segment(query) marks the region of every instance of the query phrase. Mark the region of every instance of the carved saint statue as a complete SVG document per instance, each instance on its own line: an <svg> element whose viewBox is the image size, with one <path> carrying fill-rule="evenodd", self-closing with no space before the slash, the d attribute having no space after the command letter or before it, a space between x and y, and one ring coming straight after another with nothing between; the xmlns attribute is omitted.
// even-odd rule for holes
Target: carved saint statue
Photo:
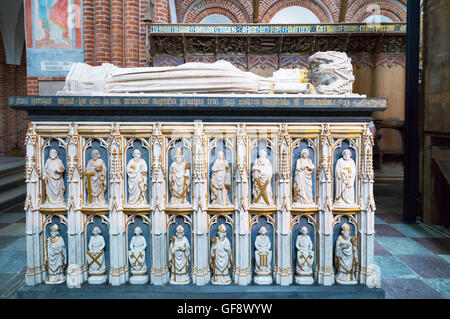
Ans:
<svg viewBox="0 0 450 319"><path fill-rule="evenodd" d="M231 205L228 192L231 186L231 179L230 168L228 162L224 157L223 151L219 151L217 157L212 167L212 171L210 187L212 204L219 205Z"/></svg>
<svg viewBox="0 0 450 319"><path fill-rule="evenodd" d="M128 203L134 205L138 205L147 204L147 173L148 169L147 164L144 159L141 158L141 153L137 148L133 152L133 158L129 161L126 169L128 177Z"/></svg>
<svg viewBox="0 0 450 319"><path fill-rule="evenodd" d="M147 271L146 259L145 250L147 246L146 238L142 234L142 230L140 227L136 227L134 231L134 235L131 240L129 246L129 250L128 257L129 255L130 268L132 276L130 278L130 283L135 284L145 284L148 278Z"/></svg>
<svg viewBox="0 0 450 319"><path fill-rule="evenodd" d="M170 277L170 283L175 284L186 284L190 282L189 274L188 273L190 266L190 246L188 240L184 235L184 230L183 226L179 225L176 230L176 236L171 236L171 242L169 248L169 266L171 274Z"/></svg>
<svg viewBox="0 0 450 319"><path fill-rule="evenodd" d="M189 192L190 180L190 173L189 169L191 164L184 162L183 154L181 148L178 148L176 152L175 158L175 162L172 163L169 170L169 188L171 196L170 204L188 204L187 197Z"/></svg>
<svg viewBox="0 0 450 319"><path fill-rule="evenodd" d="M310 205L314 203L313 197L312 182L312 174L315 168L314 164L310 158L310 154L308 149L303 149L299 158L296 163L295 173L294 188L294 202L297 204L306 205Z"/></svg>
<svg viewBox="0 0 450 319"><path fill-rule="evenodd" d="M62 162L58 157L57 151L55 149L51 149L47 160L45 164L44 171L44 176L43 176L45 188L45 198L48 203L57 205L64 204L64 196L65 188L63 179L65 168Z"/></svg>
<svg viewBox="0 0 450 319"><path fill-rule="evenodd" d="M314 257L313 244L309 235L308 234L308 228L304 226L300 229L300 233L297 237L295 246L297 251L296 266L296 272L295 279L296 283L301 284L310 284L314 283L312 266L313 266Z"/></svg>
<svg viewBox="0 0 450 319"><path fill-rule="evenodd" d="M271 242L269 236L267 236L267 230L264 226L260 228L259 233L255 240L255 270L254 268L255 276L255 284L272 284L271 267L272 252L271 249Z"/></svg>
<svg viewBox="0 0 450 319"><path fill-rule="evenodd" d="M87 259L89 267L88 272L90 276L87 281L91 284L103 284L106 280L106 269L104 252L105 246L105 241L98 226L93 228L92 232L92 236L90 238L88 247L89 249L87 253Z"/></svg>
<svg viewBox="0 0 450 319"><path fill-rule="evenodd" d="M264 204L269 205L273 204L273 197L271 184L272 174L272 165L270 161L267 157L267 153L264 149L259 152L259 158L255 162L252 168L253 192L253 204Z"/></svg>
<svg viewBox="0 0 450 319"><path fill-rule="evenodd" d="M65 276L64 272L67 265L67 253L65 244L63 239L59 233L58 229L58 225L54 224L50 228L50 234L51 236L47 238L47 252L46 261L47 279L45 282L48 284L57 284L65 282Z"/></svg>
<svg viewBox="0 0 450 319"><path fill-rule="evenodd" d="M336 192L335 201L334 205L341 206L351 206L355 204L354 184L356 173L356 167L355 163L351 157L351 152L347 149L342 152L342 157L337 161L335 169L335 186Z"/></svg>
<svg viewBox="0 0 450 319"><path fill-rule="evenodd" d="M231 279L229 273L232 267L232 253L231 246L230 242L226 236L226 228L222 223L218 229L218 236L212 238L212 244L210 252L210 266L212 270L212 284L227 284L231 283Z"/></svg>
<svg viewBox="0 0 450 319"><path fill-rule="evenodd" d="M86 175L86 188L88 192L88 203L96 205L106 204L105 197L106 187L106 166L104 162L100 157L100 154L98 150L94 149L91 154L91 158L87 163L85 175Z"/></svg>
<svg viewBox="0 0 450 319"><path fill-rule="evenodd" d="M356 237L350 237L350 226L346 223L344 223L341 229L341 233L337 239L335 247L335 260L336 274L335 278L337 283L342 284L356 284L357 282L356 274L358 262L357 256Z"/></svg>

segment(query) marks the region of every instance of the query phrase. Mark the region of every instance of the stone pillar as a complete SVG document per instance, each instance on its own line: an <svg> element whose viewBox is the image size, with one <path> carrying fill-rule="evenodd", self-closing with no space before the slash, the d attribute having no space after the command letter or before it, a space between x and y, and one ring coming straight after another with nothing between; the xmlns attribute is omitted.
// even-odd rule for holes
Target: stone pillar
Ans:
<svg viewBox="0 0 450 319"><path fill-rule="evenodd" d="M160 123L154 123L153 128L152 143L151 180L152 186L151 190L152 196L150 202L152 210L152 215L151 248L152 263L151 268L151 283L157 285L162 285L168 282L169 278L169 271L167 263L167 249L166 245L167 235L165 206L166 188L164 162L164 141Z"/></svg>
<svg viewBox="0 0 450 319"><path fill-rule="evenodd" d="M207 139L204 133L202 122L194 122L193 159L193 230L194 235L193 252L193 262L191 269L193 283L199 285L204 285L210 281L208 247L209 243L208 232L208 219L207 208L208 192L207 183L208 179L207 164Z"/></svg>
<svg viewBox="0 0 450 319"><path fill-rule="evenodd" d="M277 262L277 266L275 272L276 283L282 285L289 285L293 283L293 278L291 256L291 226L290 228L291 214L290 177L291 177L290 167L290 138L287 129L287 124L280 124L280 132L278 138L277 175L276 173L277 191L277 228L276 232L277 240L277 254L276 258Z"/></svg>
<svg viewBox="0 0 450 319"><path fill-rule="evenodd" d="M235 248L234 283L242 285L247 285L251 282L252 274L252 270L250 267L251 252L249 251L250 243L250 232L248 212L249 210L249 172L248 170L250 165L248 155L248 138L245 125L241 123L238 128L236 140L237 145L235 177L236 179L236 186L235 221L235 227L234 231L235 239Z"/></svg>
<svg viewBox="0 0 450 319"><path fill-rule="evenodd" d="M322 130L319 143L319 152L320 156L318 173L319 191L319 204L318 223L319 227L318 236L318 250L316 253L316 260L315 279L319 284L326 285L332 285L334 282L333 259L332 221L333 223L332 204L333 195L332 192L332 153L331 148L333 141L329 129L329 124L322 124Z"/></svg>
<svg viewBox="0 0 450 319"><path fill-rule="evenodd" d="M374 264L374 225L375 203L373 193L374 176L372 159L374 140L369 128L368 124L366 124L364 130L362 138L362 145L360 157L360 188L361 192L360 211L358 218L359 222L359 255L359 266L360 273L359 278L359 282L363 284L373 281L369 278L376 276Z"/></svg>
<svg viewBox="0 0 450 319"><path fill-rule="evenodd" d="M111 35L110 31L111 27L110 22L110 1L98 0L94 0L94 4L95 26L94 28L95 32L94 36L95 42L95 64L100 65L103 63L111 63Z"/></svg>
<svg viewBox="0 0 450 319"><path fill-rule="evenodd" d="M41 195L42 193L40 189L41 181L40 177L41 173L38 160L40 158L38 138L36 132L34 123L30 123L25 139L26 151L26 176L27 192L25 204L26 224L27 265L25 277L25 281L27 285L35 285L40 283L45 280L45 264L43 256L44 250L42 243L43 238L42 225L43 216L39 211L39 206L41 202Z"/></svg>
<svg viewBox="0 0 450 319"><path fill-rule="evenodd" d="M139 4L139 0L124 0L124 45L125 63L125 67L135 67L139 66Z"/></svg>
<svg viewBox="0 0 450 319"><path fill-rule="evenodd" d="M94 65L95 61L95 27L94 4L94 0L83 0L83 20L84 54L84 60L86 64Z"/></svg>
<svg viewBox="0 0 450 319"><path fill-rule="evenodd" d="M82 153L82 147L78 133L78 125L72 122L69 126L69 131L67 139L67 156L68 178L68 237L68 265L75 266L74 270L77 275L81 273L83 282L87 279L88 275L87 270L87 266L84 262L85 258L84 245L84 236L83 225L84 217L81 211L83 189L82 168L82 163L79 161L83 158Z"/></svg>
<svg viewBox="0 0 450 319"><path fill-rule="evenodd" d="M123 151L122 138L119 132L119 123L112 123L110 136L108 140L109 149L110 171L110 182L109 186L110 198L110 214L109 218L110 226L110 265L109 282L113 285L119 285L125 283L128 279L129 275L128 270L128 262L127 253L125 249L126 238L125 237L125 222L126 218L123 212L123 207L122 200L124 179L123 174L123 165L121 159L121 155Z"/></svg>
<svg viewBox="0 0 450 319"><path fill-rule="evenodd" d="M111 63L118 67L123 67L124 65L124 11L123 13L124 5L123 0L111 0Z"/></svg>

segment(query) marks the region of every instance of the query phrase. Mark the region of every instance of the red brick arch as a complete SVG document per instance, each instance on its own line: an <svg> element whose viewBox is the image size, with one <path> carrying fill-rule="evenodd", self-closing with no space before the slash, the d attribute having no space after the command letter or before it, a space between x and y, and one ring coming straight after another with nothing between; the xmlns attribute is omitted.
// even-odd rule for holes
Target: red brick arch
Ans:
<svg viewBox="0 0 450 319"><path fill-rule="evenodd" d="M243 23L245 22L240 22L236 16L231 12L225 9L221 8L208 8L203 11L196 16L194 21L192 22L195 23L200 23L202 19L210 15L216 14L220 14L225 16L229 18L232 22L233 23Z"/></svg>
<svg viewBox="0 0 450 319"><path fill-rule="evenodd" d="M348 9L346 17L346 22L360 22L366 18L374 13L367 11L367 8L372 5L377 5L381 8L379 14L383 15L390 18L395 22L406 22L406 11L400 4L399 6L399 1L389 0L379 0L375 1L359 0L354 1L356 2L352 2Z"/></svg>
<svg viewBox="0 0 450 319"><path fill-rule="evenodd" d="M213 14L222 14L226 16L231 19L235 23L247 23L251 22L248 12L246 10L239 1L235 0L230 1L222 0L197 0L192 2L185 12L183 23L197 23L201 20L208 15Z"/></svg>
<svg viewBox="0 0 450 319"><path fill-rule="evenodd" d="M287 0L283 1L272 1L272 3L268 4L267 7L260 11L260 23L270 23L270 20L281 10L293 6L299 6L308 9L314 13L320 21L322 23L331 23L334 21L330 21L326 12L317 4L310 0ZM327 13L331 15L330 11Z"/></svg>

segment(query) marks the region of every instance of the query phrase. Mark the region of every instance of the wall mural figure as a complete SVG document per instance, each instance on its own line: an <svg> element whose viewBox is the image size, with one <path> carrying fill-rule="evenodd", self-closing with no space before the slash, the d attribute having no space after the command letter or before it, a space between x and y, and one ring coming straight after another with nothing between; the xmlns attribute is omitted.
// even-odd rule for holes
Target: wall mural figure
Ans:
<svg viewBox="0 0 450 319"><path fill-rule="evenodd" d="M227 160L225 159L223 151L219 151L217 157L212 167L212 171L210 187L211 193L211 203L214 205L231 205L229 198L229 191L231 187L231 177L229 164Z"/></svg>
<svg viewBox="0 0 450 319"><path fill-rule="evenodd" d="M358 264L357 247L356 243L357 237L350 237L350 226L346 223L344 223L341 229L341 233L337 239L335 246L335 262L336 272L335 279L337 283L342 284L357 284L356 272Z"/></svg>
<svg viewBox="0 0 450 319"><path fill-rule="evenodd" d="M65 276L64 272L67 265L67 255L66 246L64 241L59 232L57 224L53 224L50 228L50 237L47 238L47 249L46 264L47 278L45 282L47 284L59 284L65 282Z"/></svg>
<svg viewBox="0 0 450 319"><path fill-rule="evenodd" d="M137 148L133 152L133 158L129 160L128 164L126 169L128 177L128 203L132 205L143 205L147 204L147 175L148 169L147 164L144 159L141 158L141 153Z"/></svg>
<svg viewBox="0 0 450 319"><path fill-rule="evenodd" d="M255 275L254 280L256 284L272 284L271 267L272 254L271 247L271 242L269 236L267 236L267 230L264 226L260 228L259 233L255 240L255 266L254 273Z"/></svg>
<svg viewBox="0 0 450 319"><path fill-rule="evenodd" d="M226 236L226 228L222 223L219 227L217 232L218 236L212 238L212 244L210 252L210 266L212 270L212 283L221 285L231 283L231 278L229 272L232 267L232 250L230 242Z"/></svg>
<svg viewBox="0 0 450 319"><path fill-rule="evenodd" d="M99 205L106 205L105 194L107 186L106 182L107 172L105 162L100 158L100 154L98 150L94 149L91 154L91 158L88 163L86 167L86 172L82 173L86 176L86 187L88 194L88 203L98 206Z"/></svg>
<svg viewBox="0 0 450 319"><path fill-rule="evenodd" d="M169 248L169 267L171 275L170 276L170 284L186 284L190 282L189 274L190 262L190 246L188 240L184 235L184 230L183 226L179 225L176 230L176 236L171 236L171 242Z"/></svg>
<svg viewBox="0 0 450 319"><path fill-rule="evenodd" d="M334 205L338 207L347 207L355 205L355 196L354 183L356 175L356 167L355 163L351 157L351 153L349 149L345 149L342 153L342 157L337 161L335 169L335 188L336 192Z"/></svg>
<svg viewBox="0 0 450 319"><path fill-rule="evenodd" d="M146 256L145 252L147 245L146 239L142 234L142 230L140 227L136 227L134 231L134 235L131 240L129 246L129 253L128 253L130 265L130 271L132 276L130 277L129 282L132 284L143 284L147 283L148 277L147 273Z"/></svg>
<svg viewBox="0 0 450 319"><path fill-rule="evenodd" d="M169 189L171 197L169 204L190 204L187 200L187 195L189 194L190 180L191 181L189 167L190 169L190 163L185 163L183 156L182 148L178 148L176 152L175 161L171 165L169 171Z"/></svg>
<svg viewBox="0 0 450 319"><path fill-rule="evenodd" d="M301 151L300 159L299 157L296 162L294 185L294 203L303 206L309 206L314 205L313 193L312 182L312 174L315 168L314 164L310 158L310 154L307 148Z"/></svg>
<svg viewBox="0 0 450 319"><path fill-rule="evenodd" d="M89 284L101 284L105 283L107 278L106 273L105 256L104 252L105 246L105 241L98 226L93 228L92 232L92 236L90 237L87 254L88 270L88 274L90 275L88 279Z"/></svg>
<svg viewBox="0 0 450 319"><path fill-rule="evenodd" d="M45 163L43 181L44 179L44 187L45 193L44 197L46 202L50 204L57 205L64 205L64 194L65 190L64 179L63 179L65 168L62 162L58 157L57 151L54 149L50 149L49 157Z"/></svg>
<svg viewBox="0 0 450 319"><path fill-rule="evenodd" d="M253 192L253 204L272 205L273 203L273 196L271 183L273 171L271 161L266 157L268 153L264 150L259 151L259 158L257 158L252 168Z"/></svg>
<svg viewBox="0 0 450 319"><path fill-rule="evenodd" d="M38 40L39 45L48 47L54 44L62 44L66 45L71 44L71 37L69 32L68 17L68 0L38 0L39 10L39 18L41 22L44 35L42 39Z"/></svg>
<svg viewBox="0 0 450 319"><path fill-rule="evenodd" d="M308 285L314 283L312 265L313 267L314 257L313 244L309 235L308 234L308 228L304 226L300 229L300 233L297 237L295 246L297 251L296 265L296 269L295 282L298 284Z"/></svg>

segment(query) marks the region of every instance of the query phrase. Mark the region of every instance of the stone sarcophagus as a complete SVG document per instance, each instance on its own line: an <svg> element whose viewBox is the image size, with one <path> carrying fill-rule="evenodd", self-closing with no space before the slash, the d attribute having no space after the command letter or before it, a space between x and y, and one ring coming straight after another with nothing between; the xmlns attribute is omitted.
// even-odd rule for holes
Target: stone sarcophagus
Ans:
<svg viewBox="0 0 450 319"><path fill-rule="evenodd" d="M27 262L26 281L27 285L65 283L70 287L86 283L177 285L187 284L246 285L304 285L363 284L373 287L376 274L374 260L374 212L372 152L373 138L370 130L371 112L386 109L387 100L361 97L329 97L276 94L266 95L233 94L225 95L188 94L170 95L155 94L127 96L11 97L11 107L28 111L30 122L26 136L26 169L27 195L25 204L26 218Z"/></svg>

